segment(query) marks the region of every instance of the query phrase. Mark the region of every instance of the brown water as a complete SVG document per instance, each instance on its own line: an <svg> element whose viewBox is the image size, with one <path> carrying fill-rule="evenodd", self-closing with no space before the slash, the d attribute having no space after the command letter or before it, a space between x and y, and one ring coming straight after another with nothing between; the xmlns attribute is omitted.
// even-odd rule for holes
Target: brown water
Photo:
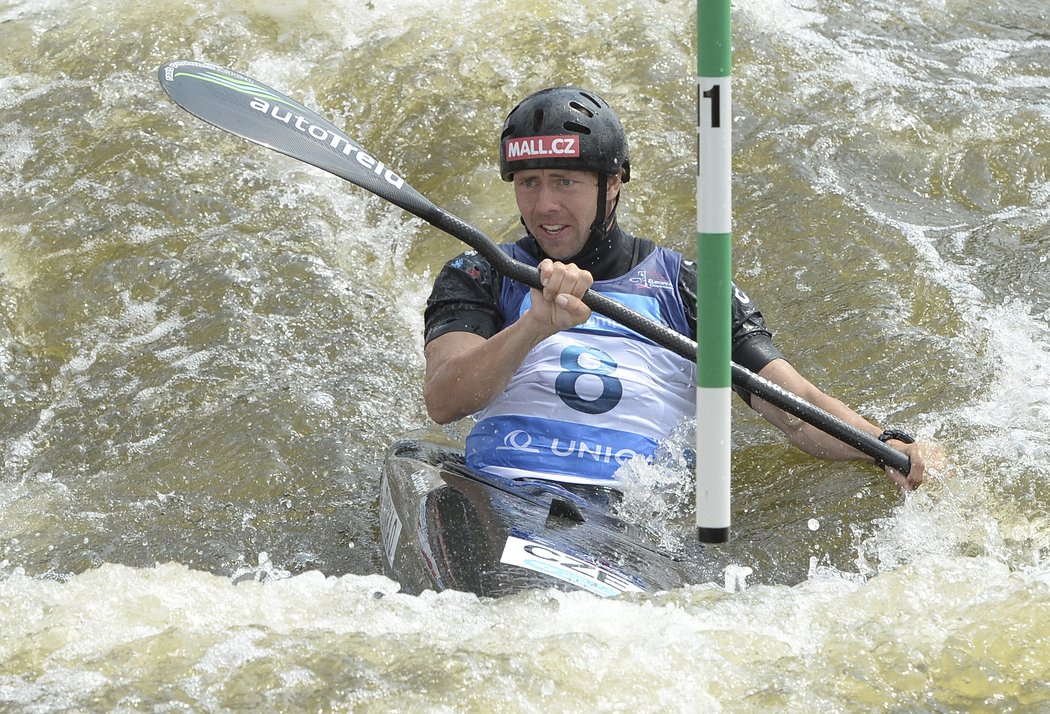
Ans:
<svg viewBox="0 0 1050 714"><path fill-rule="evenodd" d="M620 109L632 143L632 168L622 218L630 229L688 253L694 243L693 8L652 0L598 3L409 2L62 3L0 2L0 504L0 709L15 711L582 711L1040 711L1050 707L1049 437L1050 399L1050 89L1048 11L1041 2L855 2L742 0L734 5L735 261L738 280L762 307L781 347L810 378L870 417L943 443L951 458L929 486L905 500L869 466L814 462L739 404L734 408L734 541L712 552L712 564L751 567L748 589L730 594L721 579L664 595L606 602L583 594L530 593L494 603L455 593L406 598L380 575L376 499L383 448L428 423L421 402L421 312L432 277L460 244L340 180L212 129L172 106L155 81L156 66L172 58L200 59L232 67L291 94L338 124L434 202L501 240L518 235L512 197L496 172L495 132L512 102L543 84L591 85ZM633 497L673 537L691 527L689 485L666 464L636 476L659 497ZM268 579L234 585L231 578L254 568Z"/></svg>

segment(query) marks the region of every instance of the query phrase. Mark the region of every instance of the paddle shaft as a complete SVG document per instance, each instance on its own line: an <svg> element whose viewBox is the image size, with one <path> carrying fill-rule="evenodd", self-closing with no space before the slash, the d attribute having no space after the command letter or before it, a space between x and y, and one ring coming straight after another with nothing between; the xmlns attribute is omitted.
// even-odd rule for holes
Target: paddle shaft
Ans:
<svg viewBox="0 0 1050 714"><path fill-rule="evenodd" d="M394 204L477 250L504 276L534 288L541 288L538 269L510 258L489 236L432 203L412 188L403 179L325 119L281 93L246 76L221 67L194 61L173 61L157 69L161 85L177 105L206 122L231 133L332 173ZM908 474L911 468L908 456L768 380L732 362L733 383L901 473ZM589 289L582 300L591 308L689 360L695 361L697 345L692 339L651 320L600 293Z"/></svg>

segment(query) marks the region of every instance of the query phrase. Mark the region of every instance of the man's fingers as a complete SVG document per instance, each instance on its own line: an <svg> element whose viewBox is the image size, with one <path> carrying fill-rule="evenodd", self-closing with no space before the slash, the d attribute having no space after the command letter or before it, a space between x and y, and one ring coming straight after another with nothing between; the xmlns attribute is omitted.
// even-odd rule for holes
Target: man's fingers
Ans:
<svg viewBox="0 0 1050 714"><path fill-rule="evenodd" d="M593 279L590 273L581 269L574 264L566 264L550 262L549 259L540 264L540 268L544 297L548 300L552 300L558 295L564 293L572 294L580 299L593 284Z"/></svg>
<svg viewBox="0 0 1050 714"><path fill-rule="evenodd" d="M584 323L590 318L591 310L581 299L568 293L561 293L554 299L555 309L554 321L560 328L565 329Z"/></svg>

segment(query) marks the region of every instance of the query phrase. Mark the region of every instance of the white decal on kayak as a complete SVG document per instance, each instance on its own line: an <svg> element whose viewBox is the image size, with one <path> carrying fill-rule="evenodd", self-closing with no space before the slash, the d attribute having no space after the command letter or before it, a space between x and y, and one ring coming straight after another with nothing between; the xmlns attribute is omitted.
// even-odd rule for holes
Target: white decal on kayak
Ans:
<svg viewBox="0 0 1050 714"><path fill-rule="evenodd" d="M384 477L381 482L380 505L380 520L381 538L388 563L393 567L395 551L401 535L402 525L394 507L388 480Z"/></svg>
<svg viewBox="0 0 1050 714"><path fill-rule="evenodd" d="M642 588L629 581L626 577L606 567L566 553L550 546L513 536L509 536L501 556L501 562L548 575L603 597L617 596L625 592L644 592Z"/></svg>

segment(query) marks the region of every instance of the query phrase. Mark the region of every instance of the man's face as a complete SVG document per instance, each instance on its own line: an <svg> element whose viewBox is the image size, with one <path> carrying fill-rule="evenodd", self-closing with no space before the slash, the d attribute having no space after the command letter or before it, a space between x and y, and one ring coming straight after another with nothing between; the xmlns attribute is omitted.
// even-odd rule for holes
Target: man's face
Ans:
<svg viewBox="0 0 1050 714"><path fill-rule="evenodd" d="M516 172L513 180L517 204L526 226L539 243L545 254L555 260L563 260L575 256L585 245L595 218L599 175L589 172L559 169L533 169ZM619 192L620 179L615 177L609 184L607 197L606 216Z"/></svg>

